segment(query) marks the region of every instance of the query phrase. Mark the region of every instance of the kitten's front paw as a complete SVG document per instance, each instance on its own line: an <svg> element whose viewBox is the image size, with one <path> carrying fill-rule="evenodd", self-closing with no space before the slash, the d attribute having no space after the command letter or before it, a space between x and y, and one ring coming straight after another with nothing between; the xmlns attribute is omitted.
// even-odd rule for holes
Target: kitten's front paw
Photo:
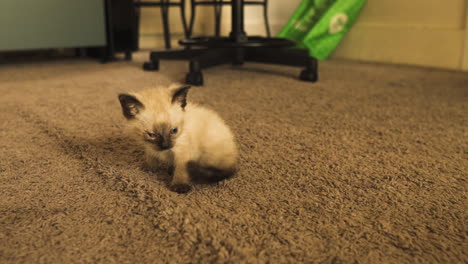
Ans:
<svg viewBox="0 0 468 264"><path fill-rule="evenodd" d="M191 186L187 184L174 184L170 185L169 189L174 192L181 193L186 193L190 191L191 190Z"/></svg>

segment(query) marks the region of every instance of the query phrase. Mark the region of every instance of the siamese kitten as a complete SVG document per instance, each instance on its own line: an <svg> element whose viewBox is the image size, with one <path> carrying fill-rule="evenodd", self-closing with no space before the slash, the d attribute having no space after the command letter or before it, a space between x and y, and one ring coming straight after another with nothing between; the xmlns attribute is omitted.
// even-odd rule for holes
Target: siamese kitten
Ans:
<svg viewBox="0 0 468 264"><path fill-rule="evenodd" d="M187 96L190 86L172 85L128 94L120 94L119 98L124 116L127 120L131 133L144 147L147 165L153 167L168 165L172 170L173 177L170 186L171 190L180 193L190 192L190 180L207 181L211 182L225 179L235 173L238 152L232 132L221 118L213 111L198 105L187 102Z"/></svg>

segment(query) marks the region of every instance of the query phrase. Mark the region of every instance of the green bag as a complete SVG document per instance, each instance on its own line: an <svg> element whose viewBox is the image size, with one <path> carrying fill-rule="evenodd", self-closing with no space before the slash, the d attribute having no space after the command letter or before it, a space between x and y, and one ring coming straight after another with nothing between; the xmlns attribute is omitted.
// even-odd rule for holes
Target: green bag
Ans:
<svg viewBox="0 0 468 264"><path fill-rule="evenodd" d="M297 48L307 48L311 56L322 60L327 58L335 49L357 18L366 0L303 0L293 14L288 22L278 35L278 37L288 38L297 42Z"/></svg>
<svg viewBox="0 0 468 264"><path fill-rule="evenodd" d="M367 0L337 0L326 12L314 26L310 32L306 36L303 41L303 43L309 50L310 55L319 59L326 59L333 52L340 42L341 40L351 27L353 25L366 1Z"/></svg>
<svg viewBox="0 0 468 264"><path fill-rule="evenodd" d="M287 23L278 34L277 36L281 38L285 38L293 40L297 43L297 48L307 48L302 42L304 38L309 32L311 28L315 25L320 18L325 12L336 0L302 0L299 5L293 13Z"/></svg>

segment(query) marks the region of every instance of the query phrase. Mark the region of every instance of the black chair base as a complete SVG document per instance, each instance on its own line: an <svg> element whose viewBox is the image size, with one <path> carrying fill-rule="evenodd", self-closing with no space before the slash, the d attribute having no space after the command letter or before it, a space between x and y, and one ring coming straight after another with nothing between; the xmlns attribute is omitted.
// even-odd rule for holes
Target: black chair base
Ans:
<svg viewBox="0 0 468 264"><path fill-rule="evenodd" d="M224 39L214 45L216 41L208 39L204 42L200 41L194 45L203 47L195 49L190 47L195 43L193 39L180 41L181 44L187 45L187 48L182 50L171 50L151 52L150 57L150 62L146 62L143 66L144 70L151 71L155 71L159 70L159 60L190 60L189 72L186 76L186 83L198 86L203 85L203 79L202 70L214 66L224 64L242 65L245 62L254 62L285 65L303 67L303 71L300 74L299 78L304 81L315 82L318 80L318 64L317 60L309 55L307 50L287 48L294 43L287 40L281 39L253 37L243 43L238 43L234 44Z"/></svg>

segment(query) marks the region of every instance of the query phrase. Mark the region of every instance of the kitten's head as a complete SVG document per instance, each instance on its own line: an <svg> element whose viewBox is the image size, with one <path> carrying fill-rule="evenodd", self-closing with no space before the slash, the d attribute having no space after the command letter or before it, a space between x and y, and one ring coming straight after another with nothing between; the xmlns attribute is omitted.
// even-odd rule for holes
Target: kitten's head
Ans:
<svg viewBox="0 0 468 264"><path fill-rule="evenodd" d="M176 85L172 85L168 87L145 90L137 93L125 94L119 94L119 99L122 109L124 117L128 120L135 136L147 146L159 151L170 149L174 146L176 140L183 131L184 127L184 120L185 108L187 104L187 94L190 86Z"/></svg>

